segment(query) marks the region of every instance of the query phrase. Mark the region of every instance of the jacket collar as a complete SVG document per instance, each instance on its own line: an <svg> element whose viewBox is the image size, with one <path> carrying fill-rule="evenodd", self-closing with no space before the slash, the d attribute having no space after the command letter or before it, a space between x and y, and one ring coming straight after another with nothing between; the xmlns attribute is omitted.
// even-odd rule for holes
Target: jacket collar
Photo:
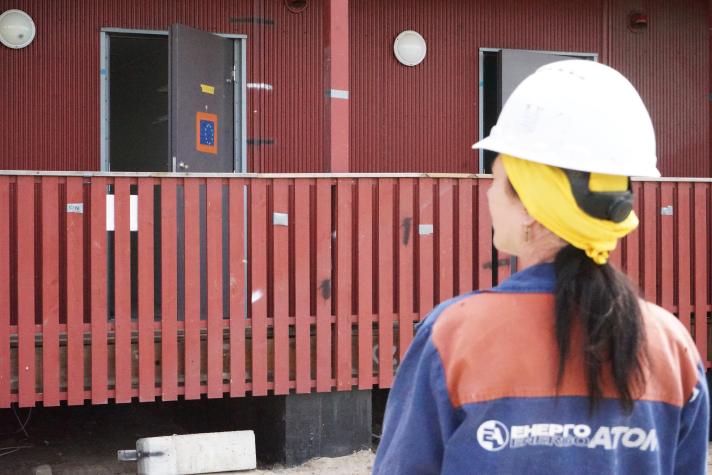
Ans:
<svg viewBox="0 0 712 475"><path fill-rule="evenodd" d="M553 263L544 263L531 266L516 273L497 286L485 292L514 293L554 293L555 289L556 277Z"/></svg>

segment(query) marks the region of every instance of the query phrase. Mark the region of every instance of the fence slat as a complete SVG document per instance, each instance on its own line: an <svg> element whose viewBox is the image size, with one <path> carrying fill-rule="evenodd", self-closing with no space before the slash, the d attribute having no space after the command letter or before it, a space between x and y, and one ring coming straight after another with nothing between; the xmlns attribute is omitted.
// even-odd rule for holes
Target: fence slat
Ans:
<svg viewBox="0 0 712 475"><path fill-rule="evenodd" d="M458 284L456 291L459 295L473 290L473 265L474 261L473 250L473 219L479 211L473 204L473 179L463 179L459 181L457 189L458 230L457 243L454 247L457 250L458 274L457 278Z"/></svg>
<svg viewBox="0 0 712 475"><path fill-rule="evenodd" d="M310 309L310 268L311 264L310 255L310 220L312 216L309 202L310 196L310 183L303 180L296 180L294 195L294 236L295 312L296 326L295 330L296 378L296 393L309 393L311 389Z"/></svg>
<svg viewBox="0 0 712 475"><path fill-rule="evenodd" d="M380 179L378 187L378 303L379 324L378 329L378 353L379 385L382 389L390 387L393 379L393 264L394 257L393 252L394 186L394 179Z"/></svg>
<svg viewBox="0 0 712 475"><path fill-rule="evenodd" d="M293 221L285 225L275 223L276 215L270 224L273 230L273 262L274 322L274 395L289 394L289 371L290 367L289 346L289 226L293 226ZM289 180L273 180L273 212L286 215L288 220L292 218L289 214Z"/></svg>
<svg viewBox="0 0 712 475"><path fill-rule="evenodd" d="M331 224L331 182L327 180L317 180L316 187L316 283L317 287L313 290L316 294L316 346L316 391L322 392L331 390L331 314L332 282L331 251L332 247Z"/></svg>
<svg viewBox="0 0 712 475"><path fill-rule="evenodd" d="M419 315L422 320L432 309L434 305L434 240L433 236L434 230L434 208L433 179L425 178L418 181L418 229L414 231L418 234L419 274Z"/></svg>
<svg viewBox="0 0 712 475"><path fill-rule="evenodd" d="M218 179L207 179L206 190L206 215L207 267L207 392L208 398L220 398L223 394L223 330L222 323L223 319L222 282L222 215L222 181Z"/></svg>
<svg viewBox="0 0 712 475"><path fill-rule="evenodd" d="M413 283L415 238L413 205L414 195L414 179L400 179L398 189L398 218L397 225L399 231L395 237L398 245L398 294L399 300L398 304L399 352L398 358L401 362L412 339L413 333L414 303L414 294Z"/></svg>
<svg viewBox="0 0 712 475"><path fill-rule="evenodd" d="M11 401L11 391L10 344L10 239L10 190L9 177L0 176L0 408L9 408Z"/></svg>
<svg viewBox="0 0 712 475"><path fill-rule="evenodd" d="M114 244L114 289L115 301L114 305L115 337L115 377L116 399L117 403L131 402L132 393L131 308L130 281L131 277L130 268L130 183L128 178L116 178L114 185L114 205L115 221Z"/></svg>
<svg viewBox="0 0 712 475"><path fill-rule="evenodd" d="M657 269L657 258L658 252L657 241L658 219L660 212L657 201L657 195L658 183L652 182L645 182L643 185L643 197L644 201L642 222L643 244L643 268L642 272L644 295L647 300L654 302L659 303L657 297L657 280L659 276Z"/></svg>
<svg viewBox="0 0 712 475"><path fill-rule="evenodd" d="M673 230L674 224L674 215L661 215L660 218L661 225L660 240L659 246L661 254L660 262L661 268L659 275L654 276L658 279L663 276L660 283L661 287L661 306L670 312L673 312L674 303L673 284L676 280L675 269L673 261L675 248L678 247L679 241ZM673 199L674 183L664 182L661 185L661 199L660 205L663 209L669 206L673 206ZM677 214L681 211L673 207L673 213Z"/></svg>
<svg viewBox="0 0 712 475"><path fill-rule="evenodd" d="M59 325L59 244L60 240L59 227L59 208L58 177L45 177L41 183L42 209L41 215L42 225L42 312L43 319L42 330L42 366L43 374L42 379L43 407L58 406L60 402L60 388Z"/></svg>
<svg viewBox="0 0 712 475"><path fill-rule="evenodd" d="M201 363L200 344L200 289L201 285L200 278L200 227L199 182L194 179L185 179L184 184L184 215L185 219L184 244L185 314L184 318L185 332L185 372L184 376L185 386L185 399L198 399L201 393L200 380Z"/></svg>
<svg viewBox="0 0 712 475"><path fill-rule="evenodd" d="M19 407L33 406L36 400L35 381L35 346L34 335L35 313L35 279L34 238L35 224L34 220L35 214L34 177L28 176L22 176L17 178L17 287L18 337L18 359Z"/></svg>
<svg viewBox="0 0 712 475"><path fill-rule="evenodd" d="M708 255L708 213L707 208L708 204L707 183L694 183L694 229L695 253L694 264L695 272L694 276L695 282L695 341L703 361L708 361L707 348L708 329L707 324L707 288L709 280L707 263Z"/></svg>
<svg viewBox="0 0 712 475"><path fill-rule="evenodd" d="M230 397L244 396L246 391L245 380L245 318L245 282L244 275L246 258L245 253L245 214L244 210L246 189L244 181L230 180L228 189L229 195L229 284L230 334Z"/></svg>
<svg viewBox="0 0 712 475"><path fill-rule="evenodd" d="M83 229L83 212L70 211L70 206L83 205L83 179L79 177L68 177L66 185L67 200L66 237L67 247L66 251L67 261L66 274L67 332L67 393L68 405L82 405L84 401L84 386L83 309L84 292L83 287L83 258L84 254Z"/></svg>
<svg viewBox="0 0 712 475"><path fill-rule="evenodd" d="M268 387L267 364L267 290L268 286L267 263L267 202L266 181L260 179L252 182L250 189L250 212L251 266L251 293L252 347L252 394L256 396L267 394Z"/></svg>
<svg viewBox="0 0 712 475"><path fill-rule="evenodd" d="M155 365L154 330L153 325L155 312L154 303L154 194L153 179L141 178L138 182L138 318L139 398L141 402L155 401Z"/></svg>
<svg viewBox="0 0 712 475"><path fill-rule="evenodd" d="M177 253L177 180L169 178L161 178L161 185L161 392L162 400L167 401L177 400L178 370L177 329L177 301L178 291L177 274L178 270Z"/></svg>
<svg viewBox="0 0 712 475"><path fill-rule="evenodd" d="M625 245L625 271L635 287L642 290L640 277L639 264L639 245L641 237L640 229L637 229L624 239ZM634 210L637 216L641 218L641 196L642 186L640 182L634 182L632 186L634 193Z"/></svg>
<svg viewBox="0 0 712 475"><path fill-rule="evenodd" d="M439 282L438 297L438 303L453 297L454 264L453 257L454 233L454 182L450 179L440 179L438 182L438 228L437 232L438 250L438 266L436 273Z"/></svg>
<svg viewBox="0 0 712 475"><path fill-rule="evenodd" d="M373 313L373 238L374 234L373 223L373 202L374 182L370 179L364 179L358 181L358 200L357 204L358 222L357 234L358 238L358 279L356 283L358 291L358 389L371 389L373 385L373 336L372 331ZM412 241L412 228L409 237Z"/></svg>
<svg viewBox="0 0 712 475"><path fill-rule="evenodd" d="M491 287L493 282L493 269L494 263L492 243L492 232L491 219L487 203L487 192L491 184L491 180L487 179L478 179L477 196L478 221L477 234L477 247L478 251L477 266L478 271L477 273L478 279L476 289L487 289ZM491 265L488 268L487 264Z"/></svg>
<svg viewBox="0 0 712 475"><path fill-rule="evenodd" d="M352 188L352 179L341 179L337 181L336 230L336 350L337 363L336 372L336 385L338 390L346 390L351 389L352 367L351 321L352 311L352 250L353 240L352 217L353 207Z"/></svg>
<svg viewBox="0 0 712 475"><path fill-rule="evenodd" d="M692 210L690 198L691 186L687 183L682 183L678 185L677 194L677 206L679 210L676 214L676 218L678 242L678 316L682 324L691 332L691 288L692 277L691 260L691 245L692 231L690 219Z"/></svg>
<svg viewBox="0 0 712 475"><path fill-rule="evenodd" d="M91 184L90 193L91 214L90 219L90 256L91 268L90 272L91 310L91 390L92 404L106 404L108 400L108 365L107 322L108 318L107 303L107 241L106 218L106 195L107 191L106 178L100 177L94 177ZM44 403L46 406L46 394ZM43 191L43 196L47 196Z"/></svg>

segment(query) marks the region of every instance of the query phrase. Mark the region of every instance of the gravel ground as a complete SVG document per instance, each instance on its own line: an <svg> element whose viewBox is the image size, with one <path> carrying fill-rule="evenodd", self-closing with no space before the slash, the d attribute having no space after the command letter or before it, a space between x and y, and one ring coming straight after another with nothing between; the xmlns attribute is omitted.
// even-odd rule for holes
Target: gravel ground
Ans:
<svg viewBox="0 0 712 475"><path fill-rule="evenodd" d="M280 474L321 475L331 474L338 475L367 475L371 473L372 466L375 454L370 451L362 451L348 456L333 458L324 458L314 459L300 466L289 468L274 467L268 470L257 470L246 472L239 472L246 475L259 474L269 474L273 473Z"/></svg>

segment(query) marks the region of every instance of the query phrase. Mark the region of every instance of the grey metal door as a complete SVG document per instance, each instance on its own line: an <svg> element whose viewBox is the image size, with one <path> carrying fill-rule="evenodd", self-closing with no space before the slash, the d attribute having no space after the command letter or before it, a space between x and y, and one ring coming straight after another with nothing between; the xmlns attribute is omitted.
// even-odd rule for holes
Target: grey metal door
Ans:
<svg viewBox="0 0 712 475"><path fill-rule="evenodd" d="M234 135L234 98L235 60L233 41L216 35L175 23L170 29L169 38L169 141L170 159L175 172L235 172Z"/></svg>
<svg viewBox="0 0 712 475"><path fill-rule="evenodd" d="M516 50L502 49L500 57L500 77L501 91L500 110L513 91L524 79L537 70L541 66L554 62L572 58L564 55L521 50Z"/></svg>

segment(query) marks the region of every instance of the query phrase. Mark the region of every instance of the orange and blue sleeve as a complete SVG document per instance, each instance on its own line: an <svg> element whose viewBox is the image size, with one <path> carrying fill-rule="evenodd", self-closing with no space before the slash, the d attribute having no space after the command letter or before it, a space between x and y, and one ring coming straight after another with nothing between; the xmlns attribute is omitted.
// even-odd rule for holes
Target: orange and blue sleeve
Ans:
<svg viewBox="0 0 712 475"><path fill-rule="evenodd" d="M704 370L701 363L698 366L698 381L694 389L692 397L682 408L677 448L675 456L674 474L707 474L708 433L709 427L710 408L709 393Z"/></svg>
<svg viewBox="0 0 712 475"><path fill-rule="evenodd" d="M395 380L388 399L382 434L372 473L393 475L402 474L440 474L445 443L458 425L458 410L454 409L449 399L442 361L432 341L432 324L445 306L441 303L421 324L397 372Z"/></svg>

